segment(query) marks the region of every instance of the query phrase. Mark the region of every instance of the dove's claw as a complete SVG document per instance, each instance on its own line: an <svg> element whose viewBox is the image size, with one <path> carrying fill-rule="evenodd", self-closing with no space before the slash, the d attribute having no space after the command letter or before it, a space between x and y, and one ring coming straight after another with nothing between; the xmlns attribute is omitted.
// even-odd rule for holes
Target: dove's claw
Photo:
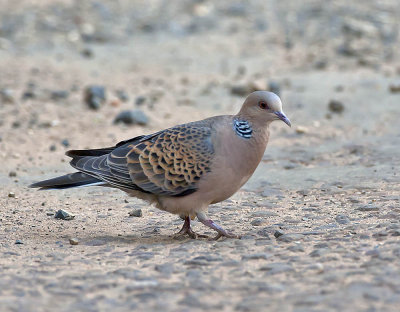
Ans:
<svg viewBox="0 0 400 312"><path fill-rule="evenodd" d="M189 216L184 218L185 221L180 231L174 235L175 238L186 235L187 234L190 238L194 239L201 238L210 238L206 235L198 234L194 232L191 228L190 222L190 218Z"/></svg>
<svg viewBox="0 0 400 312"><path fill-rule="evenodd" d="M240 239L241 237L238 235L233 234L228 232L219 225L212 220L208 218L206 214L204 213L197 213L197 217L199 221L208 227L218 232L217 236L211 239L213 240L217 240L222 236L230 238L236 238Z"/></svg>

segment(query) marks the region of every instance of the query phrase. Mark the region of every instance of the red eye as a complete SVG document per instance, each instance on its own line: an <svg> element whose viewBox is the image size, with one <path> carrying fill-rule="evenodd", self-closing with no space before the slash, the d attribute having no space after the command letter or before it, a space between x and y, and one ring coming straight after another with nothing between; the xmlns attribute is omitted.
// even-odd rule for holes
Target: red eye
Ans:
<svg viewBox="0 0 400 312"><path fill-rule="evenodd" d="M265 103L267 102L261 101L258 103L260 108L263 109L269 109L268 105Z"/></svg>

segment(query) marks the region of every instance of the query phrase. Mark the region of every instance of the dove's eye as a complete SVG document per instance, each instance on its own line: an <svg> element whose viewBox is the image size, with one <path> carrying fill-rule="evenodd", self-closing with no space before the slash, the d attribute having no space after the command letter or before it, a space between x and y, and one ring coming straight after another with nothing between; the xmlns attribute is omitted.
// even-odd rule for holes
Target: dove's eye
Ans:
<svg viewBox="0 0 400 312"><path fill-rule="evenodd" d="M261 109L269 109L269 107L266 102L262 101L261 100L258 104Z"/></svg>

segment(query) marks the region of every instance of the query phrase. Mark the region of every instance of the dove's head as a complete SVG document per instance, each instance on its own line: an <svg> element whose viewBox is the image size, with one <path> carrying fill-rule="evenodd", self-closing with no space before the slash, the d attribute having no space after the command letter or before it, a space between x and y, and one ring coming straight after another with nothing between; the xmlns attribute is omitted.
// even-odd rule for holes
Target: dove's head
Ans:
<svg viewBox="0 0 400 312"><path fill-rule="evenodd" d="M255 91L248 96L245 101L238 115L245 119L261 125L267 125L271 122L275 120L281 120L291 127L291 123L284 113L282 109L282 103L279 97L274 93L266 91Z"/></svg>

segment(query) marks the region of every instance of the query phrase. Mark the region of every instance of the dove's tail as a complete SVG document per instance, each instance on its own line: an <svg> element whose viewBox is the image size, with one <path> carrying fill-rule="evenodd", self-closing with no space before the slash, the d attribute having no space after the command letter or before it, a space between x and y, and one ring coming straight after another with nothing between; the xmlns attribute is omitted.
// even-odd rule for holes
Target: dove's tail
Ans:
<svg viewBox="0 0 400 312"><path fill-rule="evenodd" d="M103 185L107 184L107 183L96 178L81 172L76 172L74 173L68 174L54 178L38 182L30 185L29 187L35 188L46 189L63 189L77 187L88 186L99 185Z"/></svg>

